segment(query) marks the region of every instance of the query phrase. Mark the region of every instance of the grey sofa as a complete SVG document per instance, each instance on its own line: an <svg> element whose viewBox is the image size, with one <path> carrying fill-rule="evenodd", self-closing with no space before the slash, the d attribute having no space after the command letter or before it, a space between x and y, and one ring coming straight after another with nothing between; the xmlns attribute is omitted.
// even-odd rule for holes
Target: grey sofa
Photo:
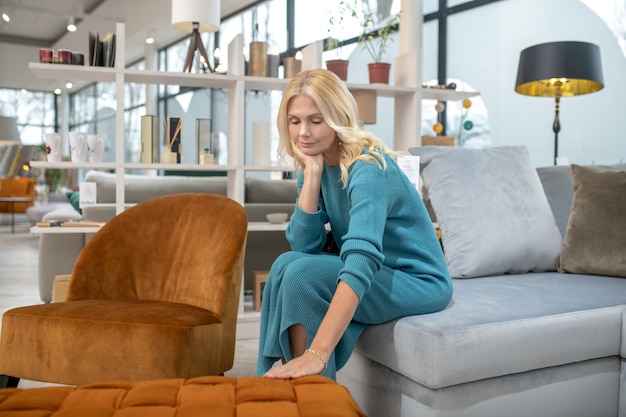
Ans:
<svg viewBox="0 0 626 417"><path fill-rule="evenodd" d="M128 206L163 195L188 192L202 192L226 195L227 187L227 177L155 176L131 175L125 175L125 201ZM54 277L63 274L70 274L80 251L91 236L83 234L41 234L39 245L39 284L40 298L45 302L51 302ZM279 212L292 214L297 194L295 180L273 180L248 177L245 184L245 207L250 221L266 221L265 214ZM91 221L105 222L115 216L115 174L96 171L88 171L85 177L85 182L95 182L97 190L97 203L106 205L84 207L82 215L72 209L56 210L45 215L43 220L66 220L83 218ZM289 246L282 231L255 231L248 234L246 254L244 288L248 290L253 289L253 270L268 270L274 260L280 253L289 250Z"/></svg>
<svg viewBox="0 0 626 417"><path fill-rule="evenodd" d="M368 417L401 416L491 417L534 416L626 416L626 280L621 277L557 272L554 267L547 270L479 276L467 279L454 279L453 301L445 310L429 315L407 317L367 328L358 341L355 351L345 367L338 373L337 381L347 387ZM565 237L574 193L570 166L536 168L559 233ZM626 247L621 247L621 262L626 272ZM428 149L417 153L436 163ZM433 187L447 174L444 169L432 183ZM473 198L472 190L465 189L466 202ZM609 168L625 171L626 164ZM489 195L491 186L487 186L481 191Z"/></svg>

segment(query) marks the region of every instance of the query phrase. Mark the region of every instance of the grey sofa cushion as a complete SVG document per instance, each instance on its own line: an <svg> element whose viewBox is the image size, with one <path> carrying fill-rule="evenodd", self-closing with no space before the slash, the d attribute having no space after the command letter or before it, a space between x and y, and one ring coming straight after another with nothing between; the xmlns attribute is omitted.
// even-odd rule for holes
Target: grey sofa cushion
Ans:
<svg viewBox="0 0 626 417"><path fill-rule="evenodd" d="M438 388L494 377L592 359L620 355L622 315L626 302L626 280L612 277L543 272L520 275L505 275L476 279L454 280L454 300L448 308L437 313L407 317L367 328L358 341L356 350L363 355L427 387Z"/></svg>
<svg viewBox="0 0 626 417"><path fill-rule="evenodd" d="M133 204L166 195L179 193L194 192L212 193L222 195L227 195L227 179L222 177L155 176L126 174L124 177L125 183L125 202ZM115 203L116 175L97 171L89 171L85 177L85 182L97 182L97 203Z"/></svg>
<svg viewBox="0 0 626 417"><path fill-rule="evenodd" d="M537 172L542 183L543 188L553 213L557 225L562 236L565 237L573 199L574 192L572 180L572 173L569 164L562 166L550 166L537 168ZM626 164L614 164L610 165L596 165L597 168L612 170L626 170Z"/></svg>
<svg viewBox="0 0 626 417"><path fill-rule="evenodd" d="M280 203L295 204L297 196L297 186L295 180L269 180L252 177L246 177L246 194L245 199L246 203Z"/></svg>
<svg viewBox="0 0 626 417"><path fill-rule="evenodd" d="M227 177L158 176L138 175L126 174L125 179L125 202L132 204L169 194L192 192L200 192L227 195ZM296 180L271 180L252 177L246 177L245 203L255 203L272 204L276 203L295 204L297 196ZM115 203L116 178L115 174L94 171L90 171L86 174L85 181L97 183L97 195L98 203Z"/></svg>
<svg viewBox="0 0 626 417"><path fill-rule="evenodd" d="M571 170L569 166L550 166L537 168L537 172L541 181L542 185L555 219L557 225L562 236L564 237L570 213L573 196L573 187L571 174Z"/></svg>
<svg viewBox="0 0 626 417"><path fill-rule="evenodd" d="M58 208L54 210L48 212L42 217L42 221L47 222L58 220L63 221L67 221L82 220L84 217L70 206L66 208Z"/></svg>
<svg viewBox="0 0 626 417"><path fill-rule="evenodd" d="M555 270L555 264L560 252L562 239L535 169L532 165L528 150L521 146L496 147L487 149L467 149L451 147L425 146L410 149L410 153L421 156L421 175L442 233L442 241L448 267L453 278L466 278L511 273Z"/></svg>

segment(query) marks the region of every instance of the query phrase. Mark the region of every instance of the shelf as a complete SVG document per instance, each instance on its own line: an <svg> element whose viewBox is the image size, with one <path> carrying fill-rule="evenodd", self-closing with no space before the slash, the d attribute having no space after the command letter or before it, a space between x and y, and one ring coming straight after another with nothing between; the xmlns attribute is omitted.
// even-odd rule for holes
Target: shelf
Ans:
<svg viewBox="0 0 626 417"><path fill-rule="evenodd" d="M468 92L445 89L423 88L419 88L422 95L422 99L428 99L442 101L457 101L476 96L480 94L479 92Z"/></svg>
<svg viewBox="0 0 626 417"><path fill-rule="evenodd" d="M120 71L115 68L57 64L29 63L29 69L38 77L44 79L49 79L70 81L111 82L116 82L116 74Z"/></svg>
<svg viewBox="0 0 626 417"><path fill-rule="evenodd" d="M291 167L282 165L246 165L241 168L245 171L249 171L270 172L293 172L295 167Z"/></svg>
<svg viewBox="0 0 626 417"><path fill-rule="evenodd" d="M274 224L267 222L248 222L248 232L263 231L285 231L289 222L285 222L278 224Z"/></svg>
<svg viewBox="0 0 626 417"><path fill-rule="evenodd" d="M204 74L192 73L126 69L120 70L115 68L33 63L29 63L30 70L39 78L98 82L115 82L117 73L123 74L125 83L172 85L177 85L183 87L208 88L231 88L239 81L243 82L245 90L270 91L283 91L289 82L289 79L284 79L268 77L249 77L210 73ZM351 90L367 90L376 91L379 97L395 97L415 93L415 89L411 87L405 87L382 84L362 84L348 83L347 87ZM455 92L448 90L422 89L425 98L432 98L425 96L435 94L447 94ZM453 101L456 98L448 98Z"/></svg>
<svg viewBox="0 0 626 417"><path fill-rule="evenodd" d="M55 64L29 63L30 70L39 78L99 82L115 82L117 73L123 74L126 83L174 85L184 87L207 88L230 88L240 81L244 82L245 90L266 91L283 91L290 80L268 77L248 77L209 73L205 74L126 69L122 70L104 67L78 66ZM415 93L416 89L412 87L405 87L382 84L363 84L347 83L347 87L351 90L367 90L376 91L379 97L397 97ZM455 101L479 95L479 92L467 92L452 90L420 87L416 90L422 94L422 98L443 101Z"/></svg>
<svg viewBox="0 0 626 417"><path fill-rule="evenodd" d="M214 164L210 165L190 164L173 164L151 163L125 163L120 166L125 169L146 170L150 170L154 169L158 170L179 171L235 171L237 168L233 165L218 165Z"/></svg>
<svg viewBox="0 0 626 417"><path fill-rule="evenodd" d="M147 163L116 163L104 162L100 163L84 162L58 162L36 161L31 161L30 166L34 168L57 169L103 169L114 170L118 168L124 169L143 170L159 170L182 171L233 171L237 169L235 165L217 165L181 164L165 164L157 163L153 164Z"/></svg>
<svg viewBox="0 0 626 417"><path fill-rule="evenodd" d="M170 72L147 70L137 70L127 69L123 71L126 84L127 83L147 84L176 85L183 87L212 88L230 88L238 81L238 77L220 74L208 73L204 74L200 73Z"/></svg>
<svg viewBox="0 0 626 417"><path fill-rule="evenodd" d="M376 91L378 97L389 97L393 98L415 94L416 90L412 87L396 86L384 84L363 84L347 83L346 85L349 90L365 90Z"/></svg>
<svg viewBox="0 0 626 417"><path fill-rule="evenodd" d="M91 234L96 233L102 228L100 227L39 227L35 226L30 229L31 234L66 234L87 233Z"/></svg>
<svg viewBox="0 0 626 417"><path fill-rule="evenodd" d="M98 163L86 162L72 162L70 161L60 162L34 161L30 161L30 166L33 168L60 169L109 169L113 170L119 165L115 163L103 162Z"/></svg>
<svg viewBox="0 0 626 417"><path fill-rule="evenodd" d="M84 233L97 233L101 228L101 226L95 227L42 227L34 226L29 230L33 234L61 234ZM248 222L248 232L267 231L285 231L288 224L288 222L278 224L274 224L267 222ZM99 207L114 207L114 204L96 204L90 206Z"/></svg>

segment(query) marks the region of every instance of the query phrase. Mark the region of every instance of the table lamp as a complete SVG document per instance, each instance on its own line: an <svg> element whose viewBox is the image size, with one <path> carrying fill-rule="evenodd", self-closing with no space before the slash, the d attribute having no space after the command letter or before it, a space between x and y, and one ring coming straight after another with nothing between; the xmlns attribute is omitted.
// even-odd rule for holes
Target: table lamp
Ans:
<svg viewBox="0 0 626 417"><path fill-rule="evenodd" d="M207 53L201 39L200 32L215 32L219 30L220 20L220 0L172 0L172 26L176 29L187 32L191 32L191 37L184 65L183 72L187 71L191 72L192 65L196 51L199 51L201 64L204 71L213 71L209 62Z"/></svg>
<svg viewBox="0 0 626 417"><path fill-rule="evenodd" d="M558 154L558 134L561 128L559 119L560 103L560 98L590 93L601 90L604 86L603 81L601 60L599 46L590 43L573 41L563 41L536 45L525 49L521 52L516 81L515 91L524 95L555 98L555 116L553 124L554 140L554 161L556 166Z"/></svg>
<svg viewBox="0 0 626 417"><path fill-rule="evenodd" d="M17 122L16 118L12 117L0 116L0 143L11 144L20 144L21 142L20 136L19 132L17 128Z"/></svg>

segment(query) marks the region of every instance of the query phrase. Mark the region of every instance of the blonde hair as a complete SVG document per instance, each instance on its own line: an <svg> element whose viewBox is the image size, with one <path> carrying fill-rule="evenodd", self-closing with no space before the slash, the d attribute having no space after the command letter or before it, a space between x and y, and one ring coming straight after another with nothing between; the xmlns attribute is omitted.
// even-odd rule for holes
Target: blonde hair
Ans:
<svg viewBox="0 0 626 417"><path fill-rule="evenodd" d="M280 138L279 153L289 155L293 158L296 169L304 166L304 162L295 155L292 142L289 136L289 127L287 115L289 104L292 98L301 95L305 95L311 98L319 109L325 122L335 131L341 143L339 161L339 165L341 172L341 180L344 187L348 184L348 169L356 160L361 160L386 168L386 162L383 153L396 154L386 146L384 142L361 127L358 120L356 101L343 82L333 72L323 69L316 69L301 72L292 79L284 91L278 113L277 122ZM364 149L368 149L368 153L363 153Z"/></svg>

